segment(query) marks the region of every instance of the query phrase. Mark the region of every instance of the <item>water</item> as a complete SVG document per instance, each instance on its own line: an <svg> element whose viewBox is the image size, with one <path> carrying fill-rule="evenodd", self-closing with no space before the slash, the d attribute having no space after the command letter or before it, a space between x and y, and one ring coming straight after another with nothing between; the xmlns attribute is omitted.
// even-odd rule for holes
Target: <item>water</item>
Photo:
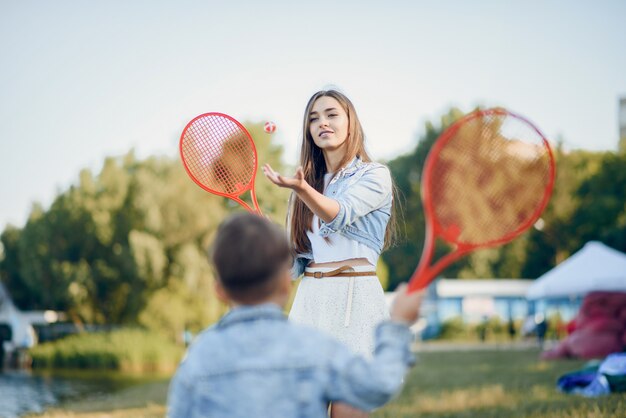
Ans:
<svg viewBox="0 0 626 418"><path fill-rule="evenodd" d="M122 379L116 376L79 376L60 376L38 375L23 371L0 372L0 418L16 418L29 413L40 413L50 407L67 400L79 399L88 395L92 396L105 395L133 384L129 379Z"/></svg>

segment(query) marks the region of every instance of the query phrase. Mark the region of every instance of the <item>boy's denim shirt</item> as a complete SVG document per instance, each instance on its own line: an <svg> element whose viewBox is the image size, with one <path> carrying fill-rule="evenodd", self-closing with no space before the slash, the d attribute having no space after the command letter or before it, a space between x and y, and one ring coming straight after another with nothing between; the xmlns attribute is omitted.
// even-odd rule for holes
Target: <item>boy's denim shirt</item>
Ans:
<svg viewBox="0 0 626 418"><path fill-rule="evenodd" d="M386 228L391 215L392 201L392 182L389 170L385 165L373 162L366 163L356 156L349 164L338 172L333 178L325 190L324 195L337 200L340 208L336 217L329 223L321 222L319 234L324 237L334 233L339 233L368 246L380 253L383 247ZM296 254L291 273L293 279L297 279L304 271L313 258L312 252Z"/></svg>
<svg viewBox="0 0 626 418"><path fill-rule="evenodd" d="M288 322L280 308L274 304L237 307L225 315L217 325L206 330L195 339L171 382L168 399L168 417L173 418L212 417L253 418L320 418L327 417L327 402L344 402L366 411L381 406L400 390L405 373L414 360L409 348L411 336L407 326L389 321L381 323L376 330L376 347L373 359L369 361L354 354L336 340L316 330Z"/></svg>

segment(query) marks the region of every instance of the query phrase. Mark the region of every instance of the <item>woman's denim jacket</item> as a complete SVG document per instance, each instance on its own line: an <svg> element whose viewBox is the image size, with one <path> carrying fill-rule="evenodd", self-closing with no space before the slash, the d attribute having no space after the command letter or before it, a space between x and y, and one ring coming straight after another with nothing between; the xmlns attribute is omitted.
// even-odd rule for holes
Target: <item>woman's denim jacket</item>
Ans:
<svg viewBox="0 0 626 418"><path fill-rule="evenodd" d="M386 228L391 215L392 201L392 182L389 170L385 165L372 162L366 163L357 157L333 177L323 194L338 201L340 208L336 217L329 223L321 222L319 233L323 238L335 233L342 234L348 238L368 246L380 253L383 247ZM310 252L296 255L292 269L292 278L296 279L303 273L305 268L313 259L313 254ZM286 224L290 225L290 219Z"/></svg>

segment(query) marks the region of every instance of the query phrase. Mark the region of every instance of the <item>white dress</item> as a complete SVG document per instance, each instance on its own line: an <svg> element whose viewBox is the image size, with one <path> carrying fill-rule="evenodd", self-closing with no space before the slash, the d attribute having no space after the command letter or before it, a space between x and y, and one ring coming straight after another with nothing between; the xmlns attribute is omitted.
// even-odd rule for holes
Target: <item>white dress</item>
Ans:
<svg viewBox="0 0 626 418"><path fill-rule="evenodd" d="M318 279L313 277L303 277L298 289L288 318L293 322L314 327L331 335L349 347L355 352L370 357L374 349L374 331L377 324L390 316L386 306L384 292L377 276L358 276L356 277L326 277ZM375 270L378 254L365 245L349 239L339 234L333 234L327 242L317 235L318 228L318 218L313 218L313 233L308 233L312 246L314 258L317 263L340 261L353 258L367 258L374 266L354 266L353 271L371 272ZM307 272L319 271L324 272L334 270L335 268L306 268ZM328 182L329 178L324 179Z"/></svg>

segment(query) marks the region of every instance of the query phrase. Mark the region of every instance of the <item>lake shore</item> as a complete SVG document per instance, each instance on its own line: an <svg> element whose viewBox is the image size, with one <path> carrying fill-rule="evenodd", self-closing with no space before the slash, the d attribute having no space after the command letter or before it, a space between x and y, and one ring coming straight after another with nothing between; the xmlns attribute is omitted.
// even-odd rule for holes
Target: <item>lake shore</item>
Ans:
<svg viewBox="0 0 626 418"><path fill-rule="evenodd" d="M52 408L41 414L31 414L26 417L53 418L68 418L72 417L83 418L152 418L165 416L167 394L169 379L155 382L147 383L127 388L111 394L88 397L80 400L67 402Z"/></svg>

